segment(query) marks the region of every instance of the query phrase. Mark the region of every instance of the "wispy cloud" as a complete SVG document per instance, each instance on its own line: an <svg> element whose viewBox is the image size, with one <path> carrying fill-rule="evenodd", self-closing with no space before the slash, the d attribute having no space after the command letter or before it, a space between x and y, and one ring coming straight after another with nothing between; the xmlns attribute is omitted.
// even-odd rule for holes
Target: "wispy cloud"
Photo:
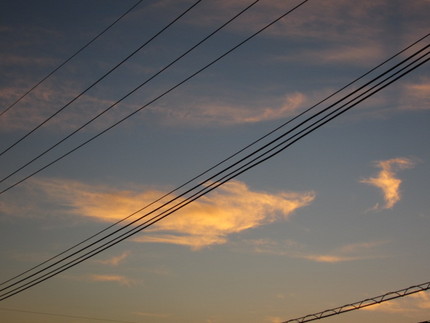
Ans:
<svg viewBox="0 0 430 323"><path fill-rule="evenodd" d="M8 111L0 120L0 126L1 132L7 132L19 130L29 130L40 124L67 104L79 93L77 89L80 86L72 82L65 84L58 84L44 85L33 91L19 103L19 105ZM43 128L52 131L74 130L79 127L116 102L114 100L102 99L97 96L91 95L84 95L48 122ZM130 110L137 106L121 103L86 127L85 131L93 131L103 129L113 123ZM13 102L28 90L28 86L21 84L18 86L0 88L0 105L7 106ZM117 109L119 105L122 109Z"/></svg>
<svg viewBox="0 0 430 323"><path fill-rule="evenodd" d="M287 240L280 243L272 240L255 240L247 242L252 245L255 252L272 254L294 258L304 259L321 263L337 263L362 260L367 259L379 258L382 257L374 254L375 249L386 242L380 241L367 242L363 243L348 244L334 249L328 252L319 252L319 253L308 251L306 246L292 240Z"/></svg>
<svg viewBox="0 0 430 323"><path fill-rule="evenodd" d="M406 84L403 88L402 102L400 104L401 109L410 110L426 110L430 109L430 78L424 78L420 80L413 83Z"/></svg>
<svg viewBox="0 0 430 323"><path fill-rule="evenodd" d="M129 287L137 283L133 280L121 275L117 275L99 274L95 274L93 275L89 275L85 278L90 281L95 282L112 282L120 284L120 285Z"/></svg>
<svg viewBox="0 0 430 323"><path fill-rule="evenodd" d="M411 159L405 158L395 158L390 160L380 161L376 162L376 166L381 169L381 170L376 177L371 177L366 179L362 179L360 182L372 185L378 188L382 191L385 202L382 206L379 203L374 206L374 209L387 209L391 208L399 201L401 197L400 192L400 184L403 182L398 178L396 176L397 171L413 167L415 164Z"/></svg>
<svg viewBox="0 0 430 323"><path fill-rule="evenodd" d="M429 292L424 291L409 295L403 298L386 302L363 308L363 310L377 312L393 313L406 314L411 314L416 313L422 311L428 311L430 308L430 297Z"/></svg>
<svg viewBox="0 0 430 323"><path fill-rule="evenodd" d="M237 233L269 223L287 219L294 211L311 203L316 195L312 192L284 192L272 193L251 191L247 185L237 180L226 184L210 194L192 203L182 210L164 219L146 230L145 234L133 240L140 242L153 242L185 245L195 249L210 245L226 243L228 234ZM115 190L100 186L86 185L75 181L57 180L40 180L32 183L37 186L49 196L47 197L67 207L71 213L109 222L116 221L123 218L158 198L163 192L152 190L147 190L142 192L129 190Z"/></svg>
<svg viewBox="0 0 430 323"><path fill-rule="evenodd" d="M291 93L278 100L271 100L275 102L268 104L255 104L247 106L231 104L224 102L217 102L209 104L207 102L191 106L181 109L161 109L157 111L168 124L184 124L198 126L217 126L221 125L228 126L240 124L254 123L279 119L287 117L292 115L305 105L307 101L306 95L297 92Z"/></svg>
<svg viewBox="0 0 430 323"><path fill-rule="evenodd" d="M147 317L158 318L167 318L171 316L170 314L162 313L144 312L135 312L134 314L138 315L139 316Z"/></svg>
<svg viewBox="0 0 430 323"><path fill-rule="evenodd" d="M96 262L100 263L101 264L113 266L117 266L125 260L130 254L130 252L128 251L126 251L117 256L115 256L111 258L103 260L97 260Z"/></svg>

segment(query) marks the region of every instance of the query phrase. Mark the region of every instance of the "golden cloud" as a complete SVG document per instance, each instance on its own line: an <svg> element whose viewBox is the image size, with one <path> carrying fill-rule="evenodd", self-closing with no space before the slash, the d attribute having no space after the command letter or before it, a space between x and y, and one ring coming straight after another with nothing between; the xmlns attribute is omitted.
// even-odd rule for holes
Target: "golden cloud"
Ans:
<svg viewBox="0 0 430 323"><path fill-rule="evenodd" d="M123 262L130 254L130 252L126 251L121 254L108 259L102 260L98 260L95 262L102 264L113 266L116 266Z"/></svg>
<svg viewBox="0 0 430 323"><path fill-rule="evenodd" d="M305 246L295 241L289 240L279 243L269 240L261 240L248 241L254 248L255 252L272 254L296 258L304 259L316 262L325 263L336 263L361 260L379 257L368 253L368 249L371 251L380 245L387 242L378 241L352 244L348 244L333 250L327 253L318 253L305 251Z"/></svg>
<svg viewBox="0 0 430 323"><path fill-rule="evenodd" d="M377 177L373 177L366 179L361 180L360 182L372 185L382 190L385 202L383 206L376 204L374 208L375 209L383 208L384 209L392 208L400 199L400 185L402 181L396 177L396 171L404 169L413 167L415 163L411 160L407 158L397 158L384 161L379 161L375 164L381 169Z"/></svg>
<svg viewBox="0 0 430 323"><path fill-rule="evenodd" d="M301 93L298 92L287 95L278 101L280 103L273 103L273 106L261 106L257 107L229 105L221 102L208 105L206 102L192 107L188 107L186 111L182 110L169 110L163 109L158 112L166 115L169 123L183 123L193 125L230 125L268 121L284 118L292 115L302 107L306 101L306 97Z"/></svg>
<svg viewBox="0 0 430 323"><path fill-rule="evenodd" d="M137 237L133 241L144 242L169 243L189 246L195 249L215 244L221 244L227 242L227 235L240 232L282 219L286 219L296 210L309 204L314 200L315 194L311 192L298 193L294 192L280 192L276 194L251 191L243 182L233 181L223 185L210 194L203 197L147 229L144 235ZM153 190L141 192L129 190L115 190L100 186L90 186L75 181L59 180L32 181L49 196L69 208L71 213L109 222L114 222L124 218L144 206L149 204L165 193ZM153 209L159 206L161 202L152 205Z"/></svg>
<svg viewBox="0 0 430 323"><path fill-rule="evenodd" d="M406 84L403 89L403 93L401 105L402 109L411 110L423 110L430 109L430 78L426 78L414 83Z"/></svg>
<svg viewBox="0 0 430 323"><path fill-rule="evenodd" d="M87 276L88 281L99 282L114 282L124 286L130 286L136 283L133 280L129 279L124 276L120 275L99 275L96 274Z"/></svg>
<svg viewBox="0 0 430 323"><path fill-rule="evenodd" d="M430 296L427 291L422 291L417 293L409 295L404 298L390 301L363 308L363 310L371 311L375 311L389 313L416 313L424 310L428 311L430 308Z"/></svg>

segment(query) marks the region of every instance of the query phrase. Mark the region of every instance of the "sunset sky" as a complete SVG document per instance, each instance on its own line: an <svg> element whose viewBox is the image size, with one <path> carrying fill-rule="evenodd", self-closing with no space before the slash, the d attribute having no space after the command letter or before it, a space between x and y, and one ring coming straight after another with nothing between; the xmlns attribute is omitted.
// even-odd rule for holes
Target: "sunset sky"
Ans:
<svg viewBox="0 0 430 323"><path fill-rule="evenodd" d="M147 41L196 2L181 0L149 0L143 1L75 57L11 108L11 104L138 2L127 0L3 0L0 4L0 240L0 283L5 281L62 252L127 217L117 228L144 214L130 215L150 204L151 211L169 200L184 201L180 194L233 162L213 167L339 89L430 32L430 0L310 0L186 82L180 83L303 1L261 0L174 64L170 64L249 5L252 0L203 0L151 41ZM430 148L430 64L427 63L281 152L151 226L70 269L0 303L0 321L12 323L32 322L177 322L181 323L280 322L430 281ZM430 320L430 292L422 292L398 300L325 319L324 322L419 322ZM430 36L398 57L397 62L430 43ZM113 107L55 148L49 149L109 107ZM146 42L148 43L96 85L91 85ZM40 169L91 138L90 142L44 169ZM356 89L387 68L383 67L350 89ZM237 160L258 148L258 144L233 157ZM64 106L63 110L26 137L22 138ZM139 112L105 132L101 132L141 108ZM181 186L210 168L205 176ZM201 186L206 188L217 183L215 179Z"/></svg>

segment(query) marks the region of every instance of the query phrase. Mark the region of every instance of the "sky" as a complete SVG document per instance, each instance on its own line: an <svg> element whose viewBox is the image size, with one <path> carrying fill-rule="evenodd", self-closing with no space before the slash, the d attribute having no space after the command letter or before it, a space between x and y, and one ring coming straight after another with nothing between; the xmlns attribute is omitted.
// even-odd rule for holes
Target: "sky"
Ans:
<svg viewBox="0 0 430 323"><path fill-rule="evenodd" d="M4 151L62 107L68 107L0 156L0 260L0 277L3 282L60 253L153 202L153 209L183 192L199 181L195 181L158 202L157 200L284 123L430 32L430 0L368 0L310 0L182 85L168 90L301 2L297 1L261 0L228 25L156 77L152 77L251 3L247 0L203 0L152 41L68 106L69 102L190 7L194 1L146 0L0 117L0 151ZM430 131L430 67L427 63L271 158L151 226L70 269L0 302L0 319L5 322L208 322L281 322L429 281L430 259L429 255ZM93 0L55 1L3 0L0 4L0 113L137 2L133 0ZM430 320L430 293L421 292L407 297L325 319L326 322L419 322ZM27 166L22 167L150 78L148 82L89 125ZM145 108L70 154L13 187L8 188L145 105ZM428 38L396 60L429 43ZM134 216L119 224L130 223Z"/></svg>

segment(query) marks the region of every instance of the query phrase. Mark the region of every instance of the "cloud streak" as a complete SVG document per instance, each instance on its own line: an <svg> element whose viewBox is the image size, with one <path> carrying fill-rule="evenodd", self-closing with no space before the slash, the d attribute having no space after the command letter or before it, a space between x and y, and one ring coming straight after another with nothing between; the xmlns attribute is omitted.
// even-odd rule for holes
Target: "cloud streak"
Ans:
<svg viewBox="0 0 430 323"><path fill-rule="evenodd" d="M338 263L354 261L377 258L381 257L373 255L373 251L379 246L387 242L377 241L361 243L349 244L336 248L334 250L327 252L319 253L307 251L305 246L295 241L287 240L280 243L270 240L257 240L253 241L248 241L253 247L254 252L271 254L293 258L304 259L315 262L322 263Z"/></svg>
<svg viewBox="0 0 430 323"><path fill-rule="evenodd" d="M102 264L112 266L117 266L125 260L130 254L130 252L126 251L121 254L108 259L102 260L98 260L95 262Z"/></svg>
<svg viewBox="0 0 430 323"><path fill-rule="evenodd" d="M120 284L120 285L129 287L135 284L135 281L132 280L124 276L120 275L109 275L96 274L87 276L87 280L94 282L112 282Z"/></svg>
<svg viewBox="0 0 430 323"><path fill-rule="evenodd" d="M363 310L375 312L380 312L398 314L413 314L422 311L428 311L430 308L430 297L429 293L425 291L423 291L410 295L404 298L390 301L363 308Z"/></svg>
<svg viewBox="0 0 430 323"><path fill-rule="evenodd" d="M217 126L221 125L226 126L230 126L240 124L249 124L280 119L290 116L302 108L307 101L306 95L296 92L284 96L279 102L267 105L262 105L256 106L256 104L246 106L230 104L222 102L217 102L209 104L205 101L204 103L181 109L168 109L158 110L157 113L169 124L184 124L196 126Z"/></svg>
<svg viewBox="0 0 430 323"><path fill-rule="evenodd" d="M397 171L404 169L410 168L414 166L414 162L410 159L406 158L395 158L390 160L380 161L376 162L376 166L381 169L376 177L372 177L365 179L363 179L359 182L368 184L379 188L382 192L385 202L383 205L379 205L379 203L374 206L374 209L389 209L393 207L401 198L400 191L400 186L402 182L396 175Z"/></svg>

